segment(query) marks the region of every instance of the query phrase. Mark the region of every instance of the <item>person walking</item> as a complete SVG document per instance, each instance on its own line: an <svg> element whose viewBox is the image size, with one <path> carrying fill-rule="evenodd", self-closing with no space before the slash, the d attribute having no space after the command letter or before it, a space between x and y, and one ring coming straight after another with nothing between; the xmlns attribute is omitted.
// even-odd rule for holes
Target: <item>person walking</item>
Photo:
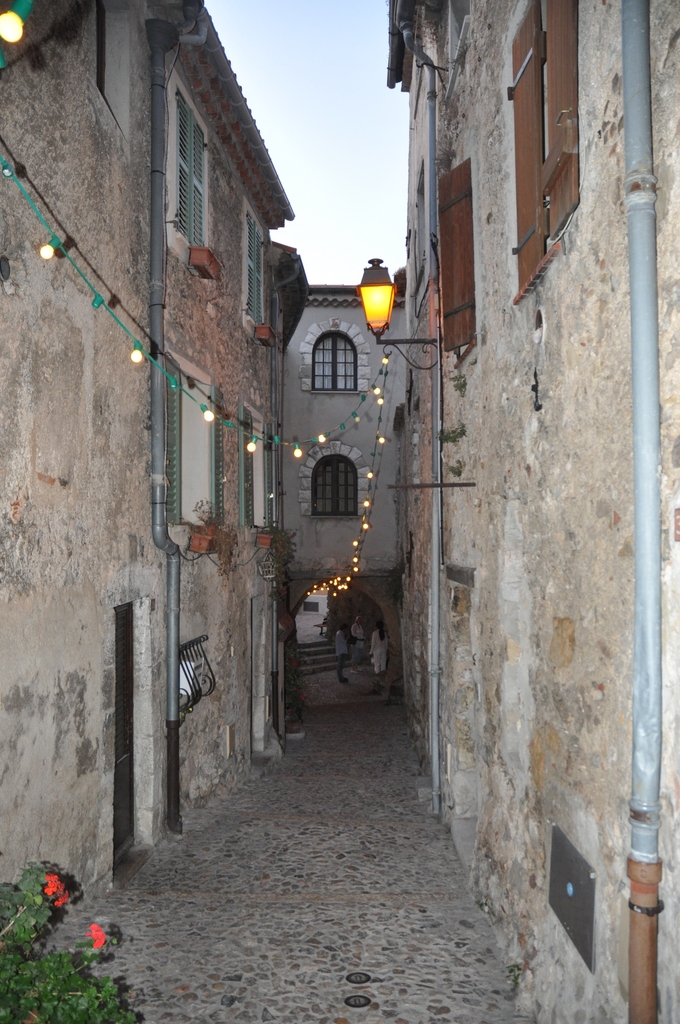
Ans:
<svg viewBox="0 0 680 1024"><path fill-rule="evenodd" d="M375 674L380 674L386 670L389 639L387 631L382 620L376 620L376 628L372 635L370 653L372 658Z"/></svg>
<svg viewBox="0 0 680 1024"><path fill-rule="evenodd" d="M348 653L347 636L349 627L345 623L336 631L335 642L335 650L337 658L337 675L339 683L348 683L349 681L344 675L344 669L345 663Z"/></svg>
<svg viewBox="0 0 680 1024"><path fill-rule="evenodd" d="M351 670L354 674L360 671L359 666L363 656L364 643L365 637L360 615L357 616L351 628L351 634L354 640L351 657Z"/></svg>

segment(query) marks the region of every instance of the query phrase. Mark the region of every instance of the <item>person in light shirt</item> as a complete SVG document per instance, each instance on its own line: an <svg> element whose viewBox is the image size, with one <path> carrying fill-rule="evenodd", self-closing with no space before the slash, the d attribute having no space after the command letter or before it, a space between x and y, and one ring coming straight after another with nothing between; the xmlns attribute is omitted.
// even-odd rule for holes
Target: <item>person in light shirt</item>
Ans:
<svg viewBox="0 0 680 1024"><path fill-rule="evenodd" d="M379 674L385 672L387 664L387 660L389 641L389 637L382 620L376 620L376 628L372 635L370 653L372 658L375 674Z"/></svg>
<svg viewBox="0 0 680 1024"><path fill-rule="evenodd" d="M351 634L354 639L354 643L352 648L351 661L351 672L356 673L360 671L359 666L363 656L364 643L365 637L360 615L357 616L351 628Z"/></svg>

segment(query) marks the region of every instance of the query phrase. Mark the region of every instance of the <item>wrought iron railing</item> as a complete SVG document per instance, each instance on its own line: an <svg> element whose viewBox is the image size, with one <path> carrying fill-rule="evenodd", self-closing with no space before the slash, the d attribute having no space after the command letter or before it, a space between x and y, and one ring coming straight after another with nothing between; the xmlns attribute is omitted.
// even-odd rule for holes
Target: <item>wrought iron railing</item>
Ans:
<svg viewBox="0 0 680 1024"><path fill-rule="evenodd" d="M187 712L192 711L194 706L203 698L211 694L215 690L216 680L203 646L208 639L206 634L179 645L179 708L183 718Z"/></svg>

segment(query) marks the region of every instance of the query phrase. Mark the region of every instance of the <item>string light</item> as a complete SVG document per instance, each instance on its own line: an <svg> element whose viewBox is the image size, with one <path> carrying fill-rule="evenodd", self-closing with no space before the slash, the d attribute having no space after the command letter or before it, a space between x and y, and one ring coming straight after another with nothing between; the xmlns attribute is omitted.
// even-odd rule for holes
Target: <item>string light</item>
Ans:
<svg viewBox="0 0 680 1024"><path fill-rule="evenodd" d="M362 525L362 529L366 531L367 530L370 528L370 524L368 522L364 522Z"/></svg>
<svg viewBox="0 0 680 1024"><path fill-rule="evenodd" d="M379 405L383 405L384 401L385 400L381 397L380 396L377 400L377 404Z"/></svg>
<svg viewBox="0 0 680 1024"><path fill-rule="evenodd" d="M142 363L144 358L143 352L139 343L135 341L134 347L130 354L130 358L133 363L138 364Z"/></svg>
<svg viewBox="0 0 680 1024"><path fill-rule="evenodd" d="M359 572L359 570L358 566L354 566L353 569L354 573Z"/></svg>
<svg viewBox="0 0 680 1024"><path fill-rule="evenodd" d="M327 439L326 436L322 433L318 435L318 443L324 444Z"/></svg>
<svg viewBox="0 0 680 1024"><path fill-rule="evenodd" d="M215 415L213 411L209 409L207 405L201 403L200 408L203 414L203 417L206 422L211 422L215 419Z"/></svg>
<svg viewBox="0 0 680 1024"><path fill-rule="evenodd" d="M250 453L254 453L257 449L257 438L254 434L249 441L246 446L246 450Z"/></svg>
<svg viewBox="0 0 680 1024"><path fill-rule="evenodd" d="M389 361L389 359L387 356L383 356L382 360L382 364L387 365Z"/></svg>
<svg viewBox="0 0 680 1024"><path fill-rule="evenodd" d="M352 562L354 563L358 563L358 558L359 557L355 556L352 558Z"/></svg>
<svg viewBox="0 0 680 1024"><path fill-rule="evenodd" d="M12 43L18 42L23 37L23 24L31 13L33 5L33 0L15 0L10 10L0 15L0 37L6 41Z"/></svg>
<svg viewBox="0 0 680 1024"><path fill-rule="evenodd" d="M387 439L383 436L379 436L378 439L378 443L380 444L384 444L386 440Z"/></svg>
<svg viewBox="0 0 680 1024"><path fill-rule="evenodd" d="M370 508L370 500L366 499L363 503L364 507L368 508L369 506Z"/></svg>
<svg viewBox="0 0 680 1024"><path fill-rule="evenodd" d="M296 458L301 458L303 454L303 452L298 443L296 441L294 451L293 453Z"/></svg>
<svg viewBox="0 0 680 1024"><path fill-rule="evenodd" d="M373 389L373 393L376 395L380 395L381 391L381 389L379 386L375 386Z"/></svg>
<svg viewBox="0 0 680 1024"><path fill-rule="evenodd" d="M374 475L373 471L369 470L368 474L367 472L367 477L368 479L372 479L374 476Z"/></svg>
<svg viewBox="0 0 680 1024"><path fill-rule="evenodd" d="M359 543L359 541L354 539L352 543L354 547L358 547Z"/></svg>
<svg viewBox="0 0 680 1024"><path fill-rule="evenodd" d="M349 576L348 577L347 575L346 580L348 583L351 579L351 577Z"/></svg>
<svg viewBox="0 0 680 1024"><path fill-rule="evenodd" d="M40 247L40 255L46 262L53 258L56 250L61 247L61 240L55 235L53 235L49 242Z"/></svg>

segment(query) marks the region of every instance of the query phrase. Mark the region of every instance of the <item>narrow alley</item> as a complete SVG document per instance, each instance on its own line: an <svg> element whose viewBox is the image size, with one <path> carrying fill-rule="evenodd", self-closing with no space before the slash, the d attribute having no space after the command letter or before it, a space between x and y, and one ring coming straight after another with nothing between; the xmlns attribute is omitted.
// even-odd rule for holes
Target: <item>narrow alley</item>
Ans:
<svg viewBox="0 0 680 1024"><path fill-rule="evenodd" d="M289 740L286 758L230 796L213 799L206 808L185 810L183 837L164 839L129 887L73 906L55 938L58 945L75 942L93 920L122 938L113 960L102 964L98 972L124 978L131 988L130 1007L143 1013L146 1024L277 1021L347 1024L393 1021L397 1024L503 1024L512 1020L514 1001L489 923L473 900L447 831L417 799L418 764L408 739L404 709L369 694L371 678L364 674L345 688L337 686L329 673L310 679L310 699L334 701L311 707L305 717L305 738ZM371 980L362 986L346 980L351 972L365 972ZM345 1003L349 996L371 1004L356 1010Z"/></svg>

